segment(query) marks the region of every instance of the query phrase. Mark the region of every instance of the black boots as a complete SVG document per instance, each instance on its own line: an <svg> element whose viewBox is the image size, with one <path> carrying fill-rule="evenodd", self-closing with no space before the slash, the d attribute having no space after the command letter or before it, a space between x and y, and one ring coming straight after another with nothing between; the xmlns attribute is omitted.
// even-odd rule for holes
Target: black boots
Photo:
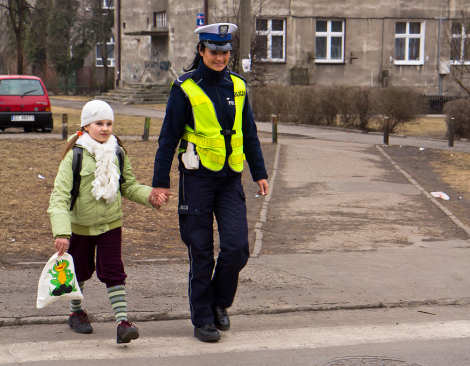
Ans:
<svg viewBox="0 0 470 366"><path fill-rule="evenodd" d="M209 323L201 327L194 327L194 336L204 342L209 342L216 341L220 340L220 336L219 332L213 323Z"/></svg>
<svg viewBox="0 0 470 366"><path fill-rule="evenodd" d="M215 322L214 320L215 325L219 330L224 331L228 331L230 328L230 320L226 309L216 306L213 309L214 316Z"/></svg>

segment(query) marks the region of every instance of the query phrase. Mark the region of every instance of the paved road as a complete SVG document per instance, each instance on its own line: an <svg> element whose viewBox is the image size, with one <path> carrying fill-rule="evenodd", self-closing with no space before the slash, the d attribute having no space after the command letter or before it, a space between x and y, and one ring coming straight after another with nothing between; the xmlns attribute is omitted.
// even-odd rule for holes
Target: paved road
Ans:
<svg viewBox="0 0 470 366"><path fill-rule="evenodd" d="M277 315L248 315L233 317L234 327L228 332L223 332L221 341L211 344L203 344L189 334L186 321L154 322L139 323L141 338L126 346L120 346L115 343L115 325L111 323L94 324L94 334L82 335L74 333L65 325L42 325L23 327L5 327L0 334L0 364L40 366L69 365L127 365L131 362L140 364L182 366L189 365L270 365L274 366L295 365L365 366L369 365L416 366L468 366L470 359L468 355L470 323L466 309L455 308L421 307L419 312L415 309L390 309L296 313Z"/></svg>

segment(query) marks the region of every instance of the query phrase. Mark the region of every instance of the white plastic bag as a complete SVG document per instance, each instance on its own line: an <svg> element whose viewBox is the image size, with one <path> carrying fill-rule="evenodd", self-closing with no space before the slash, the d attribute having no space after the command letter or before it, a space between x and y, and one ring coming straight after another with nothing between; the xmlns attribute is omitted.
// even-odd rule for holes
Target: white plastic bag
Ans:
<svg viewBox="0 0 470 366"><path fill-rule="evenodd" d="M56 252L49 260L45 266L41 274L38 285L37 308L42 308L58 299L67 300L79 300L84 299L76 279L74 265L72 256L65 252L60 258Z"/></svg>

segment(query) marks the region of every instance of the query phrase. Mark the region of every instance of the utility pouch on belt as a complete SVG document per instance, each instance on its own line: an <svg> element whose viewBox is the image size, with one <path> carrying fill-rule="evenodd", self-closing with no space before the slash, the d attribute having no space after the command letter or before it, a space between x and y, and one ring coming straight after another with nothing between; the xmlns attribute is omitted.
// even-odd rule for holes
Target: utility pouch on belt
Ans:
<svg viewBox="0 0 470 366"><path fill-rule="evenodd" d="M200 160L198 155L194 148L194 144L188 141L186 151L182 154L181 158L184 165L186 169L190 170L194 170L199 169L199 162Z"/></svg>

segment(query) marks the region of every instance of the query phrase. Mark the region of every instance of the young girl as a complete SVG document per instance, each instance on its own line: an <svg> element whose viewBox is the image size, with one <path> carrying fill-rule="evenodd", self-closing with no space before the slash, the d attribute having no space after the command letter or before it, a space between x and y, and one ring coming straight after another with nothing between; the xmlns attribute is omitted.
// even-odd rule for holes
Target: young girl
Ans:
<svg viewBox="0 0 470 366"><path fill-rule="evenodd" d="M105 101L94 100L87 103L83 108L81 116L81 130L67 144L62 153L62 159L51 196L48 212L50 216L55 243L55 248L60 256L68 249L68 253L72 255L74 261L77 280L82 291L86 280L90 279L96 267L97 276L100 281L106 284L108 295L117 321L117 343L127 343L139 337L139 330L128 321L126 305L125 282L126 276L121 256L121 228L122 222L121 195L135 202L152 207L150 200L157 209L167 198L164 194L150 198L152 187L139 185L133 174L127 151L118 137L112 134L114 118L113 110ZM82 307L81 300L72 300L68 324L77 333L92 333L93 330L86 312ZM72 198L71 193L73 182L72 162L74 145L83 149L80 187L78 196L71 210ZM120 171L116 150L119 144L125 153L122 171Z"/></svg>

